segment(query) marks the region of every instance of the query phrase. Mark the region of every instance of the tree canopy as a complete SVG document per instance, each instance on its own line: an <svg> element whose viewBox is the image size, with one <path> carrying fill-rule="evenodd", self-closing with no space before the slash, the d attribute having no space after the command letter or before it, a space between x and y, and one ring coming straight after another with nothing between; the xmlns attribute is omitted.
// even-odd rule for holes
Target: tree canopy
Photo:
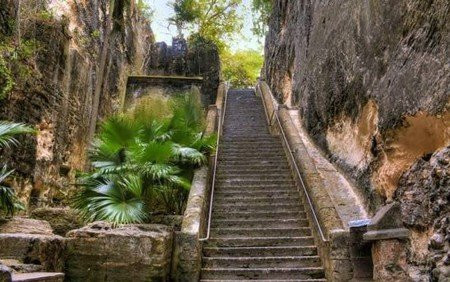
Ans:
<svg viewBox="0 0 450 282"><path fill-rule="evenodd" d="M242 51L238 51L234 53L226 52L222 55L222 67L224 79L230 82L234 88L253 86L255 82L260 73L261 68L263 64L263 56L259 51L255 50L244 50Z"/></svg>
<svg viewBox="0 0 450 282"><path fill-rule="evenodd" d="M242 19L238 14L236 10L238 5L242 3L242 0L175 0L172 4L176 15L169 20L176 25L180 33L183 29L187 29L191 32L216 43L220 50L222 50L227 46L226 41L234 35L239 34L240 30L242 27Z"/></svg>

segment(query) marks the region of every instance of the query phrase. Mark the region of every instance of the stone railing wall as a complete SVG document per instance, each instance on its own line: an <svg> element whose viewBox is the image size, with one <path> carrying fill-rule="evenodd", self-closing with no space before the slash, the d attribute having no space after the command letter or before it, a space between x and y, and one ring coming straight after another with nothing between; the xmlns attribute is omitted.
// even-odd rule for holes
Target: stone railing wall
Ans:
<svg viewBox="0 0 450 282"><path fill-rule="evenodd" d="M313 229L316 243L319 247L319 252L322 258L326 272L327 278L331 281L349 281L353 276L353 270L350 251L350 232L341 218L336 208L312 159L309 155L302 140L299 135L292 121L287 108L278 104L274 98L269 87L264 81L260 81L255 89L257 93L265 103L267 120L268 120L272 134L279 135L280 131L276 118L277 113L283 129L304 183L312 201L313 207L321 227L326 240L323 241L316 225ZM313 216L312 211L308 206L306 199L306 195L302 192L302 197L306 207L307 213L312 223ZM293 166L292 159L288 157L291 167ZM286 154L291 154L287 150ZM297 179L299 184L300 179Z"/></svg>
<svg viewBox="0 0 450 282"><path fill-rule="evenodd" d="M202 249L202 244L199 239L205 234L208 222L208 216L211 181L211 175L214 158L214 156L210 156L209 166L204 166L196 171L194 177L186 208L183 219L181 231L175 233L175 239L172 270L172 279L175 281L198 281L201 267ZM224 83L220 83L218 90L216 103L208 108L206 134L210 135L215 133L218 127L219 118L222 114L228 86Z"/></svg>

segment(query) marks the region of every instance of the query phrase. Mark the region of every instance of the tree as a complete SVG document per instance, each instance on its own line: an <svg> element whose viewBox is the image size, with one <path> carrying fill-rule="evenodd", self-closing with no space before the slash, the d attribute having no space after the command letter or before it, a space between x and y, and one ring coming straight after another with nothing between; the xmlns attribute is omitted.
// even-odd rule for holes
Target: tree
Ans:
<svg viewBox="0 0 450 282"><path fill-rule="evenodd" d="M216 43L220 50L224 49L226 45L226 40L238 33L242 27L242 18L237 14L236 10L239 4L241 4L242 0L176 0L172 4L175 12L175 16L169 20L176 25L180 33L183 29L187 29L193 33L199 36L212 41Z"/></svg>
<svg viewBox="0 0 450 282"><path fill-rule="evenodd" d="M263 57L261 53L255 50L245 50L241 51L238 51L234 53L225 52L222 56L222 63L223 75L225 79L231 83L233 87L245 87L252 86L255 82L260 73L263 63Z"/></svg>
<svg viewBox="0 0 450 282"><path fill-rule="evenodd" d="M268 21L272 10L273 0L253 0L252 2L253 20L253 28L252 30L254 34L260 37L264 37L267 30Z"/></svg>

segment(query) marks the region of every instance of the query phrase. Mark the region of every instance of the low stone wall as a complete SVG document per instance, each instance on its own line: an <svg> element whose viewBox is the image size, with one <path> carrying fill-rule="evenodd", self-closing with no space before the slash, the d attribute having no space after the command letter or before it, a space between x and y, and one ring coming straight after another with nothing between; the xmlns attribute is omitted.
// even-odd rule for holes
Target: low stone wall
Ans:
<svg viewBox="0 0 450 282"><path fill-rule="evenodd" d="M198 281L200 277L201 262L202 254L202 244L200 239L205 233L208 222L208 215L211 181L211 172L214 156L211 156L209 168L205 166L199 169L195 173L184 216L181 231L176 233L173 259L172 274L173 281ZM206 135L214 134L218 125L219 118L222 114L228 89L226 84L222 83L219 87L218 91L216 104L209 107L207 117Z"/></svg>
<svg viewBox="0 0 450 282"><path fill-rule="evenodd" d="M95 222L80 229L69 231L66 243L67 247L66 276L69 281L167 281L169 277L172 254L173 234L173 229L165 225L147 224L131 224L113 228L111 224L103 222Z"/></svg>

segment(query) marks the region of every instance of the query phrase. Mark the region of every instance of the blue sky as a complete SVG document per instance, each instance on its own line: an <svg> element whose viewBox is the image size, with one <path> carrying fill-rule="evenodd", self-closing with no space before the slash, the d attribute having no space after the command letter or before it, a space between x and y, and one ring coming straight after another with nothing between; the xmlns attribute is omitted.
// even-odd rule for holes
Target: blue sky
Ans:
<svg viewBox="0 0 450 282"><path fill-rule="evenodd" d="M173 15L173 10L168 4L172 0L146 0L155 12L154 15L154 19L152 24L152 28L155 34L157 41L165 41L170 44L172 36L176 35L176 28L173 26L169 27L167 19ZM251 1L252 0L243 0L243 4L238 9L239 14L244 15L244 27L242 31L242 36L237 37L231 44L231 48L234 50L247 49L254 49L258 50L262 49L262 45L258 42L258 38L253 35L251 31L252 25Z"/></svg>

